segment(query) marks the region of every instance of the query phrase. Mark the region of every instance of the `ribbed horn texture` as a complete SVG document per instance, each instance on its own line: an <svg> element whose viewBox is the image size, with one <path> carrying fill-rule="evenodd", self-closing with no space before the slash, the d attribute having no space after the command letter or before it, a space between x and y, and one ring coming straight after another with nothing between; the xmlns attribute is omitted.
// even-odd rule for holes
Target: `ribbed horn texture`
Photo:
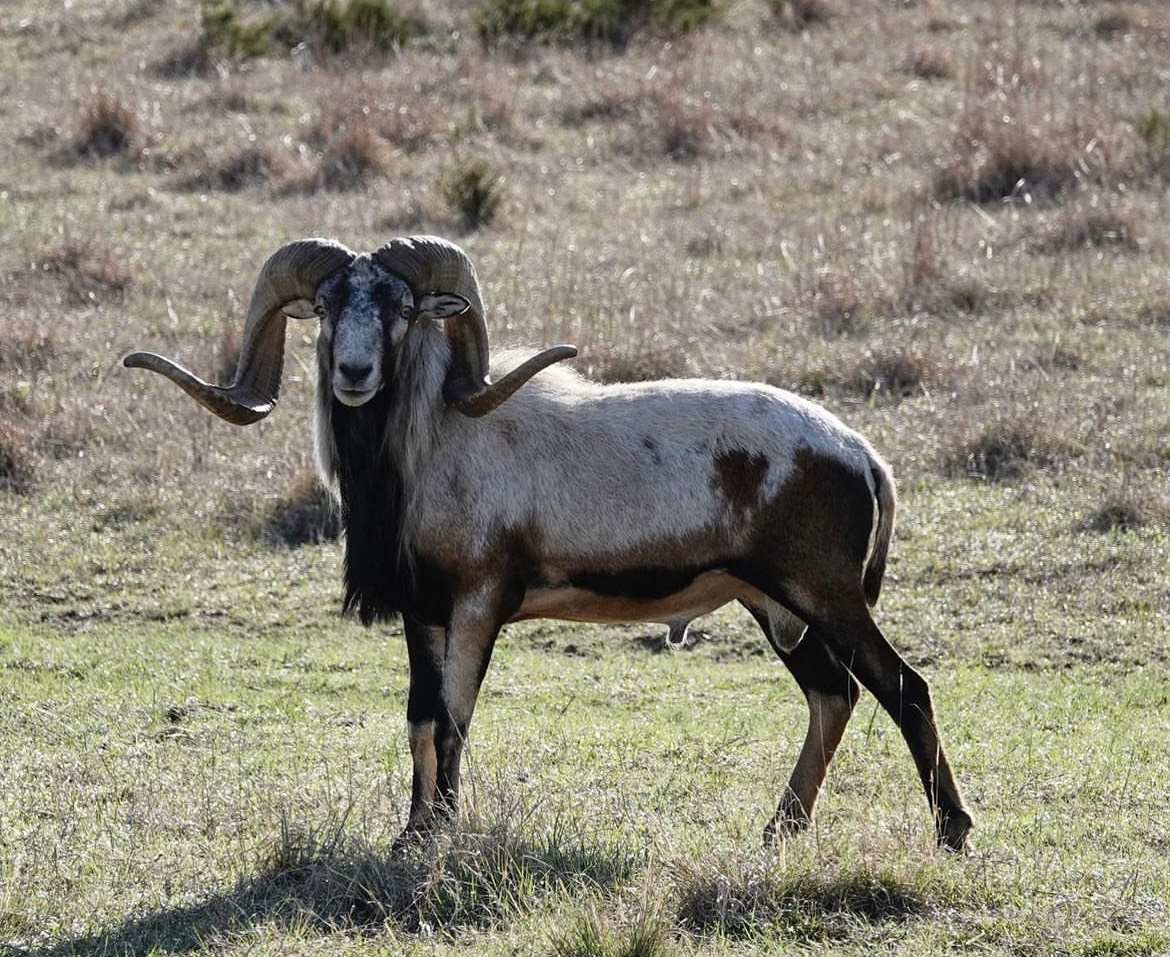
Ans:
<svg viewBox="0 0 1170 957"><path fill-rule="evenodd" d="M124 366L152 370L174 382L206 408L232 424L243 425L254 423L270 413L278 398L282 375L286 319L280 308L295 299L314 298L318 286L329 275L352 262L356 254L333 240L305 239L288 243L271 255L260 271L248 310L235 377L230 386L212 385L171 360L151 353L133 352L123 359Z"/></svg>
<svg viewBox="0 0 1170 957"><path fill-rule="evenodd" d="M488 387L488 370L489 350L481 291L474 266L461 248L441 238L432 236L395 238L373 254L375 259L391 272L405 280L417 297L438 292L459 294L469 301L470 306L464 313L445 322L445 330L452 350L452 362L444 384L444 400L452 406Z"/></svg>
<svg viewBox="0 0 1170 957"><path fill-rule="evenodd" d="M489 349L482 295L474 266L461 248L438 236L395 238L373 254L378 262L408 283L417 297L432 293L456 293L468 300L470 307L459 316L446 320L445 329L452 352L452 361L444 385L444 399L447 405L469 416L478 417L496 408L534 375L551 364L577 355L573 346L558 346L540 353L494 383L488 378Z"/></svg>

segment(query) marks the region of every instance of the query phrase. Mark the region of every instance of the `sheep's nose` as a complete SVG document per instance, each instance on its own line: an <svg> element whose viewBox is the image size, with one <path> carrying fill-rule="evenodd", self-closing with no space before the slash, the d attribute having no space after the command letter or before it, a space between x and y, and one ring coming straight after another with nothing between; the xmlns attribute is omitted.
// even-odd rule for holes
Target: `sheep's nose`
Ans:
<svg viewBox="0 0 1170 957"><path fill-rule="evenodd" d="M373 369L372 363L340 363L338 368L343 377L351 383L355 384L363 382L369 377Z"/></svg>

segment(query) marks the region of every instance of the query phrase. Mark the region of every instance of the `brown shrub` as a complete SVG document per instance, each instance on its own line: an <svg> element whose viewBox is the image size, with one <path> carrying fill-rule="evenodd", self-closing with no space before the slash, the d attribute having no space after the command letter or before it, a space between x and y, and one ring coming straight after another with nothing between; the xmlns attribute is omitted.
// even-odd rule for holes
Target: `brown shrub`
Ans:
<svg viewBox="0 0 1170 957"><path fill-rule="evenodd" d="M946 51L935 48L926 48L917 50L909 56L903 68L905 72L920 79L931 80L950 79L954 77L954 67L950 56Z"/></svg>
<svg viewBox="0 0 1170 957"><path fill-rule="evenodd" d="M1145 527L1170 523L1170 500L1166 496L1123 489L1108 494L1100 505L1082 520L1079 526L1082 530L1103 533L1118 531L1129 532Z"/></svg>
<svg viewBox="0 0 1170 957"><path fill-rule="evenodd" d="M100 93L87 106L80 121L78 133L72 145L72 151L77 157L102 159L113 157L133 158L140 154L143 146L143 131L137 115L133 108L121 100L105 93Z"/></svg>
<svg viewBox="0 0 1170 957"><path fill-rule="evenodd" d="M995 481L1005 481L1021 478L1034 471L1055 468L1067 461L1075 453L1072 444L1056 433L1028 411L1008 412L1003 417L985 424L968 437L961 438L944 457L943 470L949 477L964 477Z"/></svg>
<svg viewBox="0 0 1170 957"><path fill-rule="evenodd" d="M29 439L26 433L11 422L0 419L0 492L25 493L31 489L35 477L36 467L35 460L29 448Z"/></svg>
<svg viewBox="0 0 1170 957"><path fill-rule="evenodd" d="M923 349L911 344L866 351L842 377L842 385L872 401L899 401L925 394L930 386L942 379L938 362Z"/></svg>
<svg viewBox="0 0 1170 957"><path fill-rule="evenodd" d="M185 188L198 191L213 191L236 192L254 185L270 185L280 180L288 171L288 164L283 155L270 149L249 147L208 168L188 178L183 184Z"/></svg>
<svg viewBox="0 0 1170 957"><path fill-rule="evenodd" d="M1041 239L1034 243L1033 248L1038 252L1049 254L1110 247L1125 251L1136 251L1140 245L1136 229L1132 221L1116 213L1103 210L1069 211L1059 218Z"/></svg>
<svg viewBox="0 0 1170 957"><path fill-rule="evenodd" d="M131 277L118 260L116 253L104 244L83 240L70 240L59 249L48 254L32 264L32 275L50 279L60 288L63 299L68 304L77 306L96 305L108 302L120 302L131 282Z"/></svg>
<svg viewBox="0 0 1170 957"><path fill-rule="evenodd" d="M674 345L652 345L628 352L620 353L613 350L594 352L595 359L585 368L585 374L590 378L604 383L653 381L664 379L683 377L693 372L690 366L690 361L683 347Z"/></svg>
<svg viewBox="0 0 1170 957"><path fill-rule="evenodd" d="M22 326L18 328L7 328L0 335L0 372L8 379L34 376L46 370L57 352L56 340L52 335L41 330Z"/></svg>
<svg viewBox="0 0 1170 957"><path fill-rule="evenodd" d="M384 176L387 170L386 146L375 132L366 124L358 123L345 126L329 137L319 163L316 179L317 186L332 191L347 191L364 187L377 178Z"/></svg>
<svg viewBox="0 0 1170 957"><path fill-rule="evenodd" d="M952 155L941 164L935 176L933 189L935 197L942 201L962 200L983 204L1012 199L1056 200L1076 183L1080 145L1076 132L1014 118L1005 119L992 109L974 110L964 119L955 142Z"/></svg>
<svg viewBox="0 0 1170 957"><path fill-rule="evenodd" d="M471 231L491 223L495 218L505 197L504 179L501 173L490 161L483 157L469 157L458 162L440 176L439 191L448 208L458 216L464 229Z"/></svg>
<svg viewBox="0 0 1170 957"><path fill-rule="evenodd" d="M342 531L339 513L333 500L312 472L304 472L296 476L285 493L263 512L257 535L266 543L293 548L308 544L317 544L336 540Z"/></svg>
<svg viewBox="0 0 1170 957"><path fill-rule="evenodd" d="M799 32L810 28L827 24L835 16L831 6L823 0L769 0L769 5L776 20L787 29Z"/></svg>

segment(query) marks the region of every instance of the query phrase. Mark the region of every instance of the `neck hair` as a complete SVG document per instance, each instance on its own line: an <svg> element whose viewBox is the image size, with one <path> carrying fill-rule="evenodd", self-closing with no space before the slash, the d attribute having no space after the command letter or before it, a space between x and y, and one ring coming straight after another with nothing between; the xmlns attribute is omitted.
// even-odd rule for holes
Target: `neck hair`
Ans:
<svg viewBox="0 0 1170 957"><path fill-rule="evenodd" d="M321 477L339 501L345 533L345 611L355 611L364 624L392 618L413 606L416 593L416 573L413 550L415 500L437 441L443 409L442 386L451 355L444 332L436 324L420 322L410 329L387 362L383 387L370 401L357 408L346 407L333 397L328 364L319 361L317 408L317 454Z"/></svg>

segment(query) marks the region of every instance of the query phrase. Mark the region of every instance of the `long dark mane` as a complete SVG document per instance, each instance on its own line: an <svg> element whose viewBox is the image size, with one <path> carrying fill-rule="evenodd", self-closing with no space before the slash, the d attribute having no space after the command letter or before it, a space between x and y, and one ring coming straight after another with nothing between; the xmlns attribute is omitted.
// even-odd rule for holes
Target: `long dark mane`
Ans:
<svg viewBox="0 0 1170 957"><path fill-rule="evenodd" d="M344 570L345 590L344 611L355 611L364 624L396 617L409 603L414 585L414 570L404 540L407 491L401 468L387 442L386 425L394 398L388 387L361 408L348 408L334 400L331 421L336 448L342 520L346 530Z"/></svg>

